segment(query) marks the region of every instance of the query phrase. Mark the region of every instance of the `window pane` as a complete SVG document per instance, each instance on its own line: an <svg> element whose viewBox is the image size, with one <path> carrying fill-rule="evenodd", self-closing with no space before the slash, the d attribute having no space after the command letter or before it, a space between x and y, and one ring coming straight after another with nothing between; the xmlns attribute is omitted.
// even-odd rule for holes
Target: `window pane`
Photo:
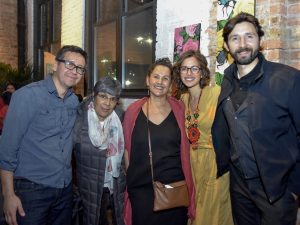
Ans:
<svg viewBox="0 0 300 225"><path fill-rule="evenodd" d="M53 42L60 41L61 33L61 24L62 8L62 4L61 0L54 0L54 6L53 11L54 15L52 16L53 22L53 31L52 40Z"/></svg>
<svg viewBox="0 0 300 225"><path fill-rule="evenodd" d="M98 6L97 6L99 10L98 21L99 23L103 23L111 21L117 18L119 10L120 10L120 0L98 0Z"/></svg>
<svg viewBox="0 0 300 225"><path fill-rule="evenodd" d="M113 23L104 24L106 25L97 26L95 32L96 38L95 36L96 44L95 42L96 52L96 59L95 57L96 62L95 63L96 67L95 72L96 72L95 77L95 81L96 83L99 79L99 78L107 75L111 76L115 78L116 76L116 22L111 22Z"/></svg>
<svg viewBox="0 0 300 225"><path fill-rule="evenodd" d="M144 4L152 2L154 0L128 0L128 11L140 6L143 6Z"/></svg>
<svg viewBox="0 0 300 225"><path fill-rule="evenodd" d="M144 11L129 16L125 16L122 21L123 29L123 42L122 46L123 50L122 61L123 75L122 80L123 84L123 88L130 89L142 89L146 88L145 83L145 78L148 68L152 62L153 28L152 23L153 25L153 9L149 8Z"/></svg>

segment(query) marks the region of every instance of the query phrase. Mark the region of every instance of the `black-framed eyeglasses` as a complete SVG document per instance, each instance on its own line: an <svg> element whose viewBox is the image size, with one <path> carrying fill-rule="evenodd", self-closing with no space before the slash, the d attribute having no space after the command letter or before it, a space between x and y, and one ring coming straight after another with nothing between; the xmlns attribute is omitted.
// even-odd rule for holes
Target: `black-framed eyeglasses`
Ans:
<svg viewBox="0 0 300 225"><path fill-rule="evenodd" d="M180 67L180 72L182 73L186 73L184 74L188 73L189 70L192 72L190 73L197 74L200 72L201 68L197 66L193 66L189 67L185 66L181 66L183 67Z"/></svg>
<svg viewBox="0 0 300 225"><path fill-rule="evenodd" d="M74 70L72 69L76 68L76 72L81 75L84 75L86 73L86 69L82 67L78 66L77 66L72 62L68 60L59 59L55 59L59 62L60 62L64 63L65 67L66 68L70 70Z"/></svg>

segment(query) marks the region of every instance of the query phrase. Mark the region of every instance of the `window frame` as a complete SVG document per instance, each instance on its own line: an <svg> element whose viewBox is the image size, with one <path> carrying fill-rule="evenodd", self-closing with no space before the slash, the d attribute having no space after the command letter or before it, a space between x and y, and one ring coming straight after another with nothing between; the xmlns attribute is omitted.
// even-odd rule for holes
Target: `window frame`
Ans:
<svg viewBox="0 0 300 225"><path fill-rule="evenodd" d="M116 77L120 82L123 85L125 81L123 79L124 75L124 71L123 64L124 66L123 55L124 53L122 49L123 48L122 43L124 43L123 31L124 31L123 23L122 22L125 17L131 16L139 13L152 7L152 41L152 64L155 59L156 28L156 18L157 0L153 0L153 1L137 7L127 12L127 6L128 0L119 0L120 5L119 14L115 19L101 23L99 20L101 18L99 14L100 12L99 6L100 4L100 0L93 0L95 1L86 0L86 32L89 32L86 35L86 49L90 57L91 57L88 61L88 71L90 71L88 74L88 88L87 92L91 93L97 77L96 70L97 72L96 51L96 42L96 27L109 23L116 20L116 68L117 72ZM124 88L123 87L121 97L124 98L139 98L147 95L147 88L136 89ZM146 74L143 75L146 77Z"/></svg>

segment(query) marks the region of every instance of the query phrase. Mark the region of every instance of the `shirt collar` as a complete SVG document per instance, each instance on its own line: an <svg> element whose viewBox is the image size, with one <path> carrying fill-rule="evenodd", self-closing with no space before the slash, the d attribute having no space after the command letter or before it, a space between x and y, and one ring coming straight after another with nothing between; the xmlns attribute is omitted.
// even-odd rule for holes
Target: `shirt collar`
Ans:
<svg viewBox="0 0 300 225"><path fill-rule="evenodd" d="M251 83L255 82L256 79L260 77L261 68L263 59L264 59L263 55L259 52L257 58L258 56L258 60L259 60L256 66L247 74L240 79L238 79L237 71L238 71L236 63L235 66L234 72L233 74L235 79L240 80L240 82Z"/></svg>
<svg viewBox="0 0 300 225"><path fill-rule="evenodd" d="M48 74L45 80L47 89L50 94L54 94L58 97L60 96L58 95L56 87L54 83L52 75ZM71 88L69 88L66 93L65 96L65 98L68 97L73 94L73 89Z"/></svg>

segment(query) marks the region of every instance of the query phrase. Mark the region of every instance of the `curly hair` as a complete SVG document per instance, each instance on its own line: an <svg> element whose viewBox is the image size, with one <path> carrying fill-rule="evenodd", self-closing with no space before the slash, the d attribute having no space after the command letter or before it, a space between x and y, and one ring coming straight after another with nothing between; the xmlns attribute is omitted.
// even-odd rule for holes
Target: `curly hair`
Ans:
<svg viewBox="0 0 300 225"><path fill-rule="evenodd" d="M171 76L171 79L173 79L173 69L172 69L173 67L171 62L169 58L167 57L163 57L165 58L160 58L155 61L149 68L147 74L148 78L150 76L154 69L158 66L164 66L168 68L169 68Z"/></svg>
<svg viewBox="0 0 300 225"><path fill-rule="evenodd" d="M198 62L199 63L201 76L199 83L200 87L203 88L209 84L210 80L210 72L208 67L208 63L205 56L200 53L199 51L189 50L182 54L175 64L173 68L173 72L175 76L175 85L176 83L178 89L182 92L187 91L187 88L182 81L180 75L180 68L184 60L186 60L188 58L194 57Z"/></svg>

